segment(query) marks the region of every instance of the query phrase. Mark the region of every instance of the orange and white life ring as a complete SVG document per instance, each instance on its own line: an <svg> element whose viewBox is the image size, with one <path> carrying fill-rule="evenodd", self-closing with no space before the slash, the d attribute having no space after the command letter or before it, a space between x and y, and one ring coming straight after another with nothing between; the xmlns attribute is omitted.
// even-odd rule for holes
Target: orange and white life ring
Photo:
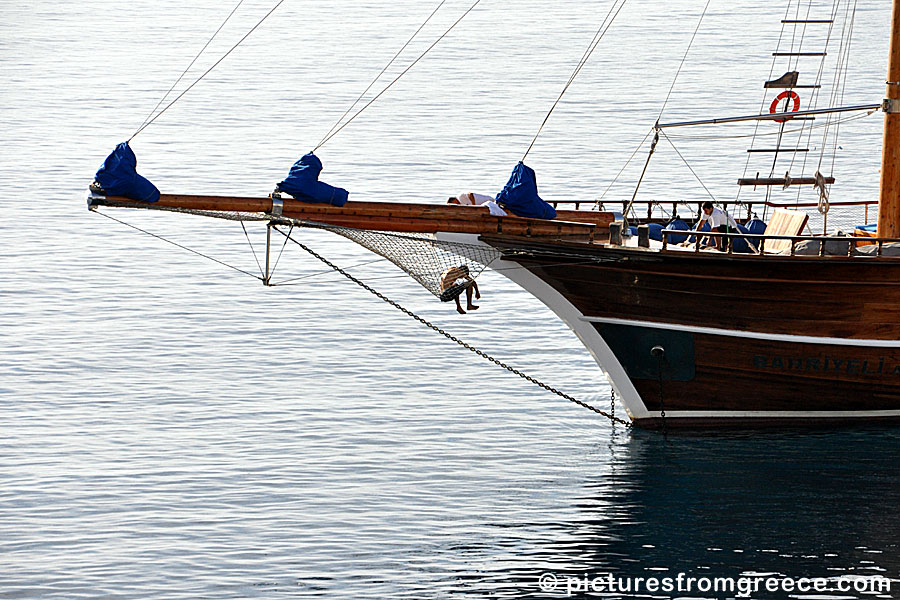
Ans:
<svg viewBox="0 0 900 600"><path fill-rule="evenodd" d="M773 114L777 112L778 106L782 100L789 99L792 101L792 108L788 111L783 112L797 112L800 107L800 98L798 94L792 90L785 90L776 96L776 97L772 102L770 106L769 112ZM772 119L776 122L783 123L790 119L790 116L782 119Z"/></svg>

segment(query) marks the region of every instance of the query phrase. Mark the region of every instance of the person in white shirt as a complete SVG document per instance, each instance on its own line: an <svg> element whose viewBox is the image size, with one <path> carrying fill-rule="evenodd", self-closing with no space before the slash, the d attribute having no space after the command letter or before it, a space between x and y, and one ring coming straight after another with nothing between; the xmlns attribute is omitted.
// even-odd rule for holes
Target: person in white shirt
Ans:
<svg viewBox="0 0 900 600"><path fill-rule="evenodd" d="M496 203L492 197L480 194L468 192L448 199L448 204L469 205L476 206L483 205L487 206L491 215L498 216L507 216L507 213Z"/></svg>
<svg viewBox="0 0 900 600"><path fill-rule="evenodd" d="M721 209L713 205L711 201L703 202L702 209L703 214L695 227L698 232L702 228L704 223L708 222L711 231L718 231L724 233L739 231L736 222L725 212ZM725 238L721 238L722 244L719 244L719 238L712 237L712 246L727 251L729 239Z"/></svg>

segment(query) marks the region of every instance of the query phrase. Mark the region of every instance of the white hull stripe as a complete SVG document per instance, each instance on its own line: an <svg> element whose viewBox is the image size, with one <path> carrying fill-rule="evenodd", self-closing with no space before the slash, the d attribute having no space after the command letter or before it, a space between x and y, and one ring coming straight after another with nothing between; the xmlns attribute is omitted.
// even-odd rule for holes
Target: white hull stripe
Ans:
<svg viewBox="0 0 900 600"><path fill-rule="evenodd" d="M651 417L623 367L595 327L584 320L582 313L554 288L517 263L498 260L490 266L520 286L544 304L552 311L574 332L594 358L615 390L627 412L632 419ZM438 233L436 237L440 240L458 242L489 247L474 234L456 234Z"/></svg>
<svg viewBox="0 0 900 600"><path fill-rule="evenodd" d="M714 418L718 419L739 418L756 418L827 419L867 418L878 417L900 417L900 410L871 410L849 411L723 411L674 411L666 410L666 418ZM649 412L652 417L659 418L660 412Z"/></svg>
<svg viewBox="0 0 900 600"><path fill-rule="evenodd" d="M793 335L754 332L706 327L615 318L584 316L582 320L592 322L634 326L724 336L795 343L820 344L865 347L900 348L900 340L858 339Z"/></svg>

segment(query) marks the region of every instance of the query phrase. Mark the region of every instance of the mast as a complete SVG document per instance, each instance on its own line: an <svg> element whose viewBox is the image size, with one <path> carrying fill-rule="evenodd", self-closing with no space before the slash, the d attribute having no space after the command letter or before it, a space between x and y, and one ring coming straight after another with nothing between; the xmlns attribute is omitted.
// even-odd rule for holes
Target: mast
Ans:
<svg viewBox="0 0 900 600"><path fill-rule="evenodd" d="M877 228L877 236L882 237L900 237L900 0L893 0L888 71L886 83L886 99L884 107L885 114L882 157L881 180Z"/></svg>

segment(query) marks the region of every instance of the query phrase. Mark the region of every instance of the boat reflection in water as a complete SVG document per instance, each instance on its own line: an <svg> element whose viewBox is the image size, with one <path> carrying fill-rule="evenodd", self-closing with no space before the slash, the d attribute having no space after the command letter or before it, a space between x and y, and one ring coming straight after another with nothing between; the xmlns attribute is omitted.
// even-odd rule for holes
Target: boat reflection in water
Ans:
<svg viewBox="0 0 900 600"><path fill-rule="evenodd" d="M617 577L676 577L679 572L689 577L747 577L765 575L794 578L819 577L831 579L880 576L891 578L892 591L879 597L896 597L900 590L900 525L896 520L900 497L900 476L895 459L900 451L900 431L874 428L849 431L793 432L662 436L639 431L616 436L597 448L597 460L610 459L603 473L585 480L582 497L573 498L571 507L559 506L560 521L523 525L527 530L541 529L544 542L504 564L505 573L485 574L501 597L565 597L563 588L542 595L537 578L547 572L560 577L592 578L610 573ZM678 594L609 594L592 596L727 597L695 591ZM750 597L801 597L805 594L763 591ZM830 592L815 597L865 597L853 591L841 594Z"/></svg>

